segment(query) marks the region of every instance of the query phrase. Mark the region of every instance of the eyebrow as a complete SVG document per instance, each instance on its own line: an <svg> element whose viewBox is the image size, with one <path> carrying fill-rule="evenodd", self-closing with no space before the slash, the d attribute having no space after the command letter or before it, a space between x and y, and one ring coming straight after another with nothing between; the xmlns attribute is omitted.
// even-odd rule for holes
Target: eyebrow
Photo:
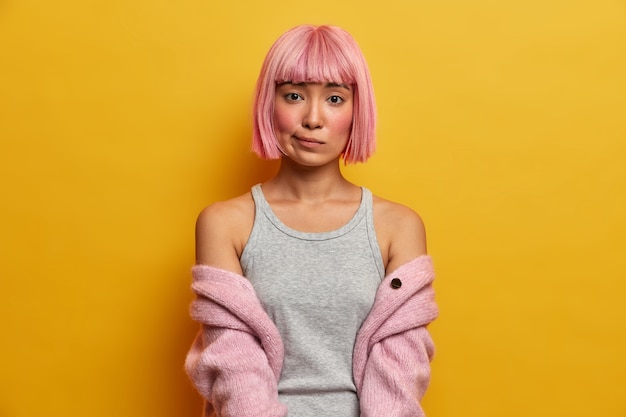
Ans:
<svg viewBox="0 0 626 417"><path fill-rule="evenodd" d="M351 89L349 85L341 83L330 82L324 85L325 88L342 88L347 90L350 91ZM279 86L289 84L294 86L303 87L309 84L313 84L314 83L304 82L294 83L290 81L286 81L276 84Z"/></svg>

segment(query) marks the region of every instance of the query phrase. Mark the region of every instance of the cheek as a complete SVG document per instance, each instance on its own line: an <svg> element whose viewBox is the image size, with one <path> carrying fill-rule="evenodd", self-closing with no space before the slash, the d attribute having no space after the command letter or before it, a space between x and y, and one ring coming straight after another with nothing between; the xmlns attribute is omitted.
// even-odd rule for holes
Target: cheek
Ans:
<svg viewBox="0 0 626 417"><path fill-rule="evenodd" d="M278 105L274 112L274 126L277 133L279 132L290 131L293 129L294 123L294 115L290 112L286 111Z"/></svg>
<svg viewBox="0 0 626 417"><path fill-rule="evenodd" d="M353 123L352 112L347 112L336 116L334 120L333 126L337 132L343 132L349 135L351 131L352 125Z"/></svg>

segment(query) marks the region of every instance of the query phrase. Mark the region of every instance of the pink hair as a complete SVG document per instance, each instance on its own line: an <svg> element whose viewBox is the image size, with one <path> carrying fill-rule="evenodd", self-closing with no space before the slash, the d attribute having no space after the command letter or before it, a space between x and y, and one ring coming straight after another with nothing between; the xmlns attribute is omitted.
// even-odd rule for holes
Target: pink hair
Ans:
<svg viewBox="0 0 626 417"><path fill-rule="evenodd" d="M364 162L373 154L375 147L376 108L373 88L367 63L358 45L348 32L338 27L303 25L289 30L279 37L270 49L265 59L257 82L253 107L253 137L252 150L264 159L279 159L281 154L274 131L274 106L276 85L287 81L295 83L308 82L330 82L351 85L354 91L353 120L350 137L343 155L346 163Z"/></svg>

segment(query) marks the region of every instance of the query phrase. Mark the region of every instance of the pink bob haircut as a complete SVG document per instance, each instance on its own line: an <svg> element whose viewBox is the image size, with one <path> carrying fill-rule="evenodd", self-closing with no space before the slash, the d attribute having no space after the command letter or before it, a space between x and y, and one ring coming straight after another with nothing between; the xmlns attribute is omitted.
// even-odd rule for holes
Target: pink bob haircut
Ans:
<svg viewBox="0 0 626 417"><path fill-rule="evenodd" d="M252 150L263 159L279 159L282 155L274 132L274 108L276 85L286 82L333 83L350 85L353 90L353 119L350 137L343 155L345 163L365 162L375 151L376 107L372 82L366 61L358 45L349 33L339 27L303 25L289 30L279 37L270 49L263 63L257 83L253 103L253 137Z"/></svg>

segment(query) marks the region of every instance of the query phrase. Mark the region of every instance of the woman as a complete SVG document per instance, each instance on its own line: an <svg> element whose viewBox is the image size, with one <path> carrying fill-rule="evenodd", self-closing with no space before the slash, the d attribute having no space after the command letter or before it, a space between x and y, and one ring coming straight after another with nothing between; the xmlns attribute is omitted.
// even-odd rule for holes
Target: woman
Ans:
<svg viewBox="0 0 626 417"><path fill-rule="evenodd" d="M185 368L205 401L205 416L228 417L288 416L292 417L423 416L419 402L428 385L433 345L425 326L438 316L432 288L433 273L430 259L426 254L425 229L419 216L409 208L372 195L369 190L346 181L339 168L342 158L346 163L365 162L374 151L375 105L369 71L360 49L350 35L338 27L305 25L288 30L272 46L262 66L255 93L253 150L263 159L281 159L277 175L241 196L208 206L198 217L196 233L197 266L193 267L195 299L191 309L192 317L203 325L188 355Z"/></svg>

